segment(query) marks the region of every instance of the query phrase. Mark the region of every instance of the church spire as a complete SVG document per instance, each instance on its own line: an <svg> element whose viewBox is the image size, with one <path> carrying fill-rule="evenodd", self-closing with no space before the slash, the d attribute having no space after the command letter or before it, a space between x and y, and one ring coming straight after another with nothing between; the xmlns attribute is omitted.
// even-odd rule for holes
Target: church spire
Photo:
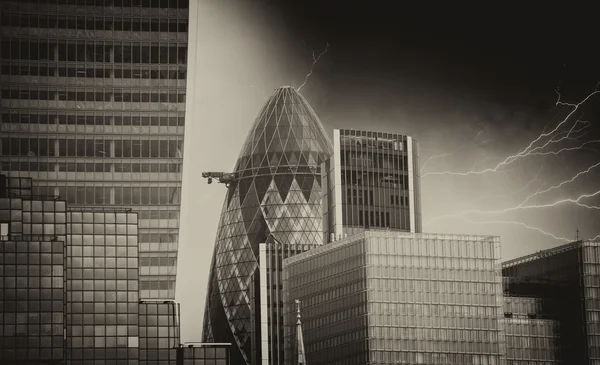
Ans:
<svg viewBox="0 0 600 365"><path fill-rule="evenodd" d="M297 365L306 365L305 351L302 331L300 309L300 301L296 299L295 302L297 306L297 324L296 322L297 328L297 352L298 354Z"/></svg>

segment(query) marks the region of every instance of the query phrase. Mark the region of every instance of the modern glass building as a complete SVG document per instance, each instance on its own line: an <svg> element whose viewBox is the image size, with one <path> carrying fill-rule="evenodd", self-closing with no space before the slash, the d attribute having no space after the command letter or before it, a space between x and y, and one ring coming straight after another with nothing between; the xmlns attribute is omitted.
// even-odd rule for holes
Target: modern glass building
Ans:
<svg viewBox="0 0 600 365"><path fill-rule="evenodd" d="M353 235L369 228L384 228L418 233L422 231L418 142L410 137L396 134L353 130L336 130L333 137L334 155L323 164L323 181L324 231L326 243L349 235Z"/></svg>
<svg viewBox="0 0 600 365"><path fill-rule="evenodd" d="M14 363L60 363L66 360L64 335L65 321L65 289L66 223L66 205L64 201L48 197L32 197L28 188L32 184L29 179L8 179L0 174L0 288L0 363L10 365ZM18 192L24 192L25 198L18 197Z"/></svg>
<svg viewBox="0 0 600 365"><path fill-rule="evenodd" d="M187 61L188 0L4 0L2 4L0 23L0 171L12 177L34 177L33 195L59 195L72 206L88 206L133 207L140 217L140 295L145 298L174 298L179 220Z"/></svg>
<svg viewBox="0 0 600 365"><path fill-rule="evenodd" d="M284 285L286 344L286 364L297 364L293 358L297 317L294 301L299 299L302 304L302 321L307 364L478 364L499 365L505 363L504 321L499 237L488 236L444 235L367 230L353 236L319 247L284 260Z"/></svg>
<svg viewBox="0 0 600 365"><path fill-rule="evenodd" d="M600 364L600 299L600 241L578 241L509 261L503 264L504 290L506 296L538 298L541 302L543 315L555 319L558 323L558 339L557 348L560 364Z"/></svg>
<svg viewBox="0 0 600 365"><path fill-rule="evenodd" d="M331 155L331 144L317 116L304 97L291 87L283 87L276 90L261 110L249 133L238 159L234 172L235 178L228 186L217 234L209 280L204 323L203 341L208 342L219 342L232 343L232 362L239 364L251 364L254 358L263 359L261 343L267 334L260 332L261 323L267 318L262 318L260 296L260 269L264 263L260 261L259 248L271 234L282 245L322 245L321 163Z"/></svg>
<svg viewBox="0 0 600 365"><path fill-rule="evenodd" d="M507 365L532 364L530 365L553 364L560 364L559 352L558 322L544 313L543 308L543 302L538 298L514 297L505 297L504 302L507 361Z"/></svg>
<svg viewBox="0 0 600 365"><path fill-rule="evenodd" d="M138 228L138 215L129 211L109 211L69 208L67 212L66 298L66 334L67 360L72 363L83 364L137 362L139 342L139 303Z"/></svg>

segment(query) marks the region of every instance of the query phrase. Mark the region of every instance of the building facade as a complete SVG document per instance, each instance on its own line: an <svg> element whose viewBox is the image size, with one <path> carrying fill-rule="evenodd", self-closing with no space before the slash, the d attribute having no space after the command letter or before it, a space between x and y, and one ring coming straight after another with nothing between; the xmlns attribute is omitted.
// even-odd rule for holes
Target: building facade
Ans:
<svg viewBox="0 0 600 365"><path fill-rule="evenodd" d="M500 246L499 237L423 234L367 230L361 233L309 251L284 260L284 283L286 343L286 364L295 364L294 354L296 313L294 300L302 302L302 321L307 364L505 364L504 318L500 264Z"/></svg>
<svg viewBox="0 0 600 365"><path fill-rule="evenodd" d="M255 280L259 280L260 293L253 293L260 304L260 324L253 325L253 349L258 349L260 346L260 351L253 350L252 363L266 365L283 364L285 344L284 340L283 283L282 279L283 261L287 258L320 246L316 244L285 244L278 241L273 236L269 236L265 243L259 244L259 263L258 275L253 276Z"/></svg>
<svg viewBox="0 0 600 365"><path fill-rule="evenodd" d="M557 323L557 353L561 364L600 364L600 293L600 241L578 241L509 261L503 264L504 290L506 296L536 298L541 301L543 316L554 319Z"/></svg>
<svg viewBox="0 0 600 365"><path fill-rule="evenodd" d="M148 365L176 365L178 353L177 353L180 342L180 308L179 304L173 301L167 301L157 300L153 301L145 300L139 302L139 359L140 363Z"/></svg>
<svg viewBox="0 0 600 365"><path fill-rule="evenodd" d="M220 344L218 343L211 344L203 343L199 343L195 344L183 344L178 350L178 357L179 361L176 365L235 365L236 363L232 362L230 354L231 344L225 343Z"/></svg>
<svg viewBox="0 0 600 365"><path fill-rule="evenodd" d="M507 360L507 365L529 364L533 365L550 364L560 364L558 322L545 314L542 300L538 298L514 297L504 297L504 306Z"/></svg>
<svg viewBox="0 0 600 365"><path fill-rule="evenodd" d="M333 137L334 155L323 164L323 182L324 232L326 242L330 242L345 236L353 235L369 228L384 228L418 233L422 231L418 142L410 137L396 134L353 130L336 130Z"/></svg>
<svg viewBox="0 0 600 365"><path fill-rule="evenodd" d="M204 322L203 341L232 343L232 362L239 364L251 364L254 359L262 359L262 337L268 335L260 332L261 320L260 285L260 263L259 247L271 235L283 245L322 245L321 170L321 163L331 155L331 144L317 116L306 100L292 87L283 87L276 90L263 107L249 133L238 159L234 172L236 179L229 184L219 224L210 272Z"/></svg>
<svg viewBox="0 0 600 365"><path fill-rule="evenodd" d="M113 211L76 207L67 209L67 226L66 285L66 335L67 361L77 364L93 364L103 361L107 363L138 362L139 334L139 285L138 246L138 215L128 210Z"/></svg>
<svg viewBox="0 0 600 365"><path fill-rule="evenodd" d="M34 177L33 195L59 195L72 206L132 207L139 214L140 244L140 295L145 298L174 298L179 221L187 62L188 0L7 0L2 2L0 25L0 151L0 171L12 177Z"/></svg>
<svg viewBox="0 0 600 365"><path fill-rule="evenodd" d="M7 178L0 174L1 187L0 196L0 270L1 303L0 318L2 331L0 331L0 363L10 365L14 363L60 363L66 361L64 330L66 324L65 307L65 289L66 235L66 205L64 201L48 197L32 197L30 189L31 183L29 179ZM19 192L23 192L26 197L19 197Z"/></svg>

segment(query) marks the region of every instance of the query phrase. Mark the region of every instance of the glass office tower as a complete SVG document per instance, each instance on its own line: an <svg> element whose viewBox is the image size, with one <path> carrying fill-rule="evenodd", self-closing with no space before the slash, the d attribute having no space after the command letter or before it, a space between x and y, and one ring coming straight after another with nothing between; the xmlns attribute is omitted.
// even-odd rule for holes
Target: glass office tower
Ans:
<svg viewBox="0 0 600 365"><path fill-rule="evenodd" d="M188 0L4 0L2 4L0 24L0 129L1 139L0 170L12 177L34 177L34 195L59 195L72 206L134 207L140 218L140 296L147 298L174 298L179 219L186 83Z"/></svg>
<svg viewBox="0 0 600 365"><path fill-rule="evenodd" d="M503 263L504 291L506 296L538 298L541 302L543 315L555 319L558 323L558 351L560 363L565 365L578 364L600 365L600 293L600 241L577 241Z"/></svg>
<svg viewBox="0 0 600 365"><path fill-rule="evenodd" d="M307 363L312 365L325 364L479 364L498 365L505 364L504 322L499 237L486 236L422 234L367 230L356 235L299 254L284 260L284 286L286 345L286 364L295 365L293 346L296 342L296 299L302 303L302 322Z"/></svg>
<svg viewBox="0 0 600 365"><path fill-rule="evenodd" d="M228 187L218 229L209 280L204 322L203 341L208 342L219 342L232 343L232 363L251 364L253 358L262 359L260 344L267 334L260 332L261 317L259 296L251 294L260 291L259 266L263 265L259 258L259 246L271 235L284 245L322 245L321 173L320 168L322 162L331 155L331 145L317 116L306 100L292 87L283 87L276 90L263 107L253 125L243 146L234 171L236 178Z"/></svg>
<svg viewBox="0 0 600 365"><path fill-rule="evenodd" d="M323 183L324 231L326 243L349 235L353 235L369 228L384 228L418 233L422 231L418 142L408 136L387 133L353 130L336 130L333 137L334 155L323 164Z"/></svg>

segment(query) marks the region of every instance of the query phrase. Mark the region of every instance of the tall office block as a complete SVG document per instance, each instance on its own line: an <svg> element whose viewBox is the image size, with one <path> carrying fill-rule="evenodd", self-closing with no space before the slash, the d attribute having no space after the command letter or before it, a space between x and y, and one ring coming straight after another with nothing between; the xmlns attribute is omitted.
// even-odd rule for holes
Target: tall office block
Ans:
<svg viewBox="0 0 600 365"><path fill-rule="evenodd" d="M369 228L385 228L419 233L422 229L421 214L420 182L418 144L412 137L395 134L352 130L334 130L333 146L334 144L334 155L323 164L323 180L324 232L326 242L330 242L345 236L352 235Z"/></svg>
<svg viewBox="0 0 600 365"><path fill-rule="evenodd" d="M524 363L533 365L544 364L560 364L559 355L559 345L558 322L545 314L542 300L538 298L514 297L504 297L504 306L507 361L507 365L516 365Z"/></svg>
<svg viewBox="0 0 600 365"><path fill-rule="evenodd" d="M188 0L2 0L2 16L0 20L0 170L11 177L34 177L33 195L59 195L72 206L133 207L140 217L140 295L147 298L174 298L179 218L186 83Z"/></svg>
<svg viewBox="0 0 600 365"><path fill-rule="evenodd" d="M308 251L284 260L284 282L286 345L286 364L296 364L293 359L297 316L294 300L302 302L302 323L307 364L325 364L478 364L499 365L505 363L504 322L499 238L490 236L470 236L423 234L368 230L356 235Z"/></svg>
<svg viewBox="0 0 600 365"><path fill-rule="evenodd" d="M505 277L504 290L507 296L538 298L541 302L544 315L554 319L558 322L558 349L560 364L600 364L600 283L600 241L578 241L509 261L503 264L503 273Z"/></svg>
<svg viewBox="0 0 600 365"><path fill-rule="evenodd" d="M261 281L259 267L264 264L259 259L259 246L271 235L284 245L322 245L321 164L331 153L331 145L317 116L306 100L292 87L283 87L276 90L263 107L250 131L240 154L227 191L219 224L210 272L204 322L203 341L232 343L232 363L251 364L253 358L263 359L262 349L259 345L266 334L260 332L261 317L259 296L250 293L259 293Z"/></svg>

